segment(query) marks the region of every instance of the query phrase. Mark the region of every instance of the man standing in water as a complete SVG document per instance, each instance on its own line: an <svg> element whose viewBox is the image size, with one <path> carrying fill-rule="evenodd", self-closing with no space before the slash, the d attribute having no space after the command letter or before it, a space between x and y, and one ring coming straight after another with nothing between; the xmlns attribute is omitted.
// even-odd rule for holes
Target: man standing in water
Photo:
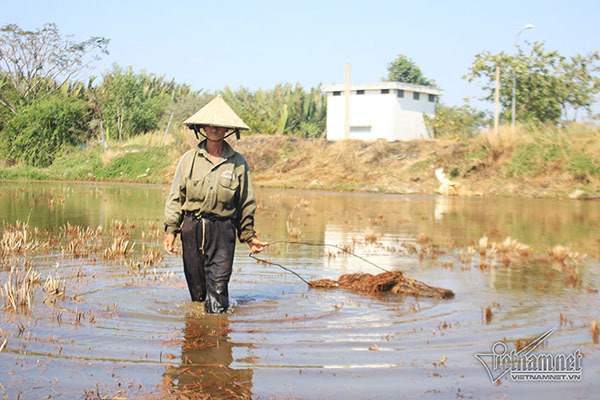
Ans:
<svg viewBox="0 0 600 400"><path fill-rule="evenodd" d="M240 241L248 243L253 254L262 251L267 244L258 239L254 230L255 198L248 166L243 156L232 149L224 139L227 132L236 133L239 139L239 129L250 129L219 95L183 123L194 131L197 138L199 134L205 138L197 147L185 153L179 160L165 207L165 235L162 246L169 255L178 251L174 245L176 234L181 233L184 270L192 301L205 301L205 312L210 313L224 313L229 307L228 284L232 271L236 233Z"/></svg>

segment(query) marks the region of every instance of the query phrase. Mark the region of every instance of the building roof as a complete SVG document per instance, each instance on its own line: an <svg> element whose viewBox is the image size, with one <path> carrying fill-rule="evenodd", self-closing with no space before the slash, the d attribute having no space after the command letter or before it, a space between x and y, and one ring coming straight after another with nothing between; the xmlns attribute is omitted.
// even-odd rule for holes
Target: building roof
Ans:
<svg viewBox="0 0 600 400"><path fill-rule="evenodd" d="M432 87L401 82L380 82L376 83L354 84L350 85L350 91L363 90L369 91L370 90L393 89L424 93L439 96L443 95L443 90ZM345 89L345 84L333 84L329 85L321 85L321 92L330 92L339 91L343 92Z"/></svg>

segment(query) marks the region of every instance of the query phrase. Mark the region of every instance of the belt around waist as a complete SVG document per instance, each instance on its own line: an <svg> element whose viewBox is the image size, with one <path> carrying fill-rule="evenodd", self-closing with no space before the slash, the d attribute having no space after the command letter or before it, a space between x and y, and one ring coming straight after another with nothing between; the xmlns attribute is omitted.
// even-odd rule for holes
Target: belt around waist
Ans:
<svg viewBox="0 0 600 400"><path fill-rule="evenodd" d="M207 213L203 213L197 214L197 212L191 211L184 211L184 215L196 219L205 219L213 221L221 220L222 221L233 219L231 217L227 217L221 216L215 214Z"/></svg>

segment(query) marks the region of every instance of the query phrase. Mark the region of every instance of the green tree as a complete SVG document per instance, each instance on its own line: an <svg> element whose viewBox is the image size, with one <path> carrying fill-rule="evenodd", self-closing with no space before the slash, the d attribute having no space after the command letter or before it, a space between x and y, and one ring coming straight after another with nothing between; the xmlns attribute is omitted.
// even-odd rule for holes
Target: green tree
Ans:
<svg viewBox="0 0 600 400"><path fill-rule="evenodd" d="M509 55L505 53L493 54L486 52L476 55L468 74L462 77L472 83L476 79L482 79L482 89L488 93L484 100L493 101L494 97L496 66L501 70L499 98L503 109L501 116L505 121L510 119L512 100L512 84L514 76L516 84L516 119L522 122L542 122L559 123L561 116L566 118L568 109L577 110L581 108L589 110L594 100L594 95L600 91L600 81L598 77L598 51L585 56L577 55L568 60L556 51L545 51L543 42L535 42L527 55L520 46L516 55Z"/></svg>
<svg viewBox="0 0 600 400"><path fill-rule="evenodd" d="M50 165L64 147L77 144L84 140L87 132L90 112L86 101L73 97L64 97L56 93L32 104L22 107L18 115L14 116L7 124L0 137L0 146L4 155L11 161L22 161L29 165L43 167Z"/></svg>
<svg viewBox="0 0 600 400"><path fill-rule="evenodd" d="M564 86L563 95L560 99L564 119L568 119L569 110L572 110L572 120L577 119L578 110L583 109L589 113L592 111L591 107L595 100L595 96L600 90L600 66L597 64L600 59L600 54L597 50L585 56L577 55L573 56L568 60L563 58L557 67L558 73Z"/></svg>
<svg viewBox="0 0 600 400"><path fill-rule="evenodd" d="M419 67L409 58L403 54L398 54L395 60L388 64L388 77L381 79L384 81L401 82L429 86L435 86L435 81L424 77Z"/></svg>
<svg viewBox="0 0 600 400"><path fill-rule="evenodd" d="M27 31L14 24L6 25L0 29L0 66L2 70L2 79L0 83L0 105L9 110L12 114L17 115L19 107L30 105L35 101L58 91L80 72L86 69L99 57L98 53L108 54L107 50L108 40L102 37L93 37L81 42L73 41L69 38L62 38L55 24L49 23L34 31ZM17 94L16 98L7 97L1 89L1 85L7 85Z"/></svg>
<svg viewBox="0 0 600 400"><path fill-rule="evenodd" d="M290 84L278 84L273 90L259 90L252 92L245 88L241 88L235 92L227 88L222 92L223 97L254 132L265 134L279 134L306 137L318 137L322 135L325 129L326 107L325 98L318 88L313 88L309 91L305 91L299 83L294 87Z"/></svg>

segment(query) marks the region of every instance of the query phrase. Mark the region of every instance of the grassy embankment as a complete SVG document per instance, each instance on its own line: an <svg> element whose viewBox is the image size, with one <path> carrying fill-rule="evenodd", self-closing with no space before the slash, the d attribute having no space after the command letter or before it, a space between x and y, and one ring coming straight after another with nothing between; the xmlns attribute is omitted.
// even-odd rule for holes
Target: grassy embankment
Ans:
<svg viewBox="0 0 600 400"><path fill-rule="evenodd" d="M547 128L535 131L503 129L498 136L493 133L481 134L471 139L462 141L444 140L425 140L389 143L381 140L371 142L353 141L331 143L321 139L302 139L283 136L251 135L230 143L245 156L253 170L254 183L258 186L346 191L405 193L434 193L439 185L434 175L434 168L443 167L447 176L471 190L485 195L553 197L566 197L576 189L581 189L586 197L600 196L600 129L596 127L577 125L567 128ZM162 133L150 134L134 138L120 145L112 143L106 152L101 145L73 149L60 156L50 168L32 168L24 166L0 167L0 179L88 180L154 183L170 183L178 156L195 144L195 138L184 130L171 133L165 146L160 146Z"/></svg>

